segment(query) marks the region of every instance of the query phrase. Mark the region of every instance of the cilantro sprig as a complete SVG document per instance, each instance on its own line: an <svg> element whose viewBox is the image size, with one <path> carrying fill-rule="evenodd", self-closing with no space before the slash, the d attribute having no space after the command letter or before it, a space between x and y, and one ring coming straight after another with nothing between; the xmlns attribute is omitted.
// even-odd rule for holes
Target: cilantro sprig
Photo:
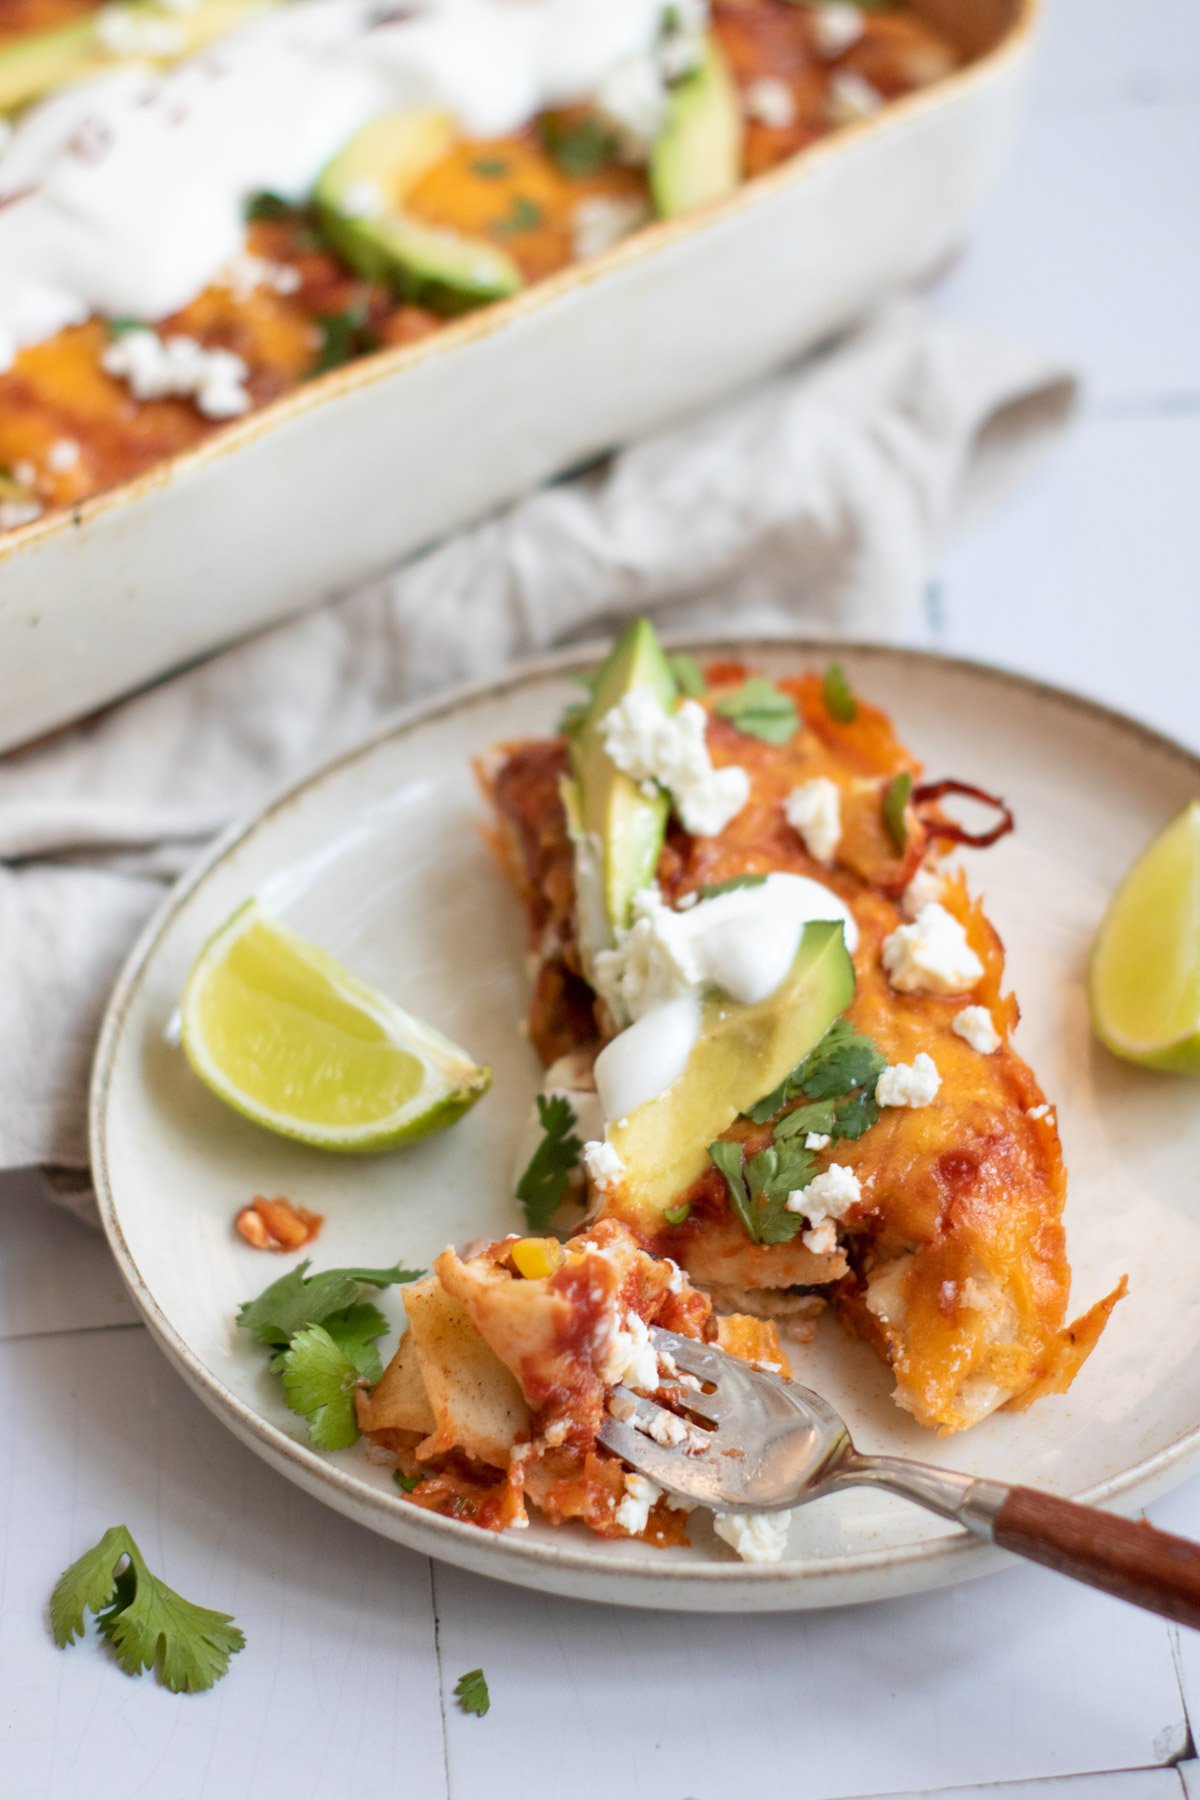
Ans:
<svg viewBox="0 0 1200 1800"><path fill-rule="evenodd" d="M515 1194L523 1207L530 1232L543 1232L566 1193L571 1174L578 1167L583 1141L572 1131L578 1119L566 1096L538 1094L536 1103L543 1136L518 1182Z"/></svg>
<svg viewBox="0 0 1200 1800"><path fill-rule="evenodd" d="M453 1691L459 1706L463 1712L483 1717L488 1711L490 1706L490 1697L486 1680L481 1667L461 1675Z"/></svg>
<svg viewBox="0 0 1200 1800"><path fill-rule="evenodd" d="M50 1600L51 1631L57 1647L64 1648L84 1635L84 1612L91 1612L125 1673L134 1676L152 1668L158 1681L174 1693L202 1691L212 1687L228 1670L230 1658L244 1647L245 1637L229 1615L190 1603L150 1572L127 1526L114 1526L59 1577Z"/></svg>
<svg viewBox="0 0 1200 1800"><path fill-rule="evenodd" d="M804 1226L803 1215L787 1210L789 1194L806 1186L817 1170L816 1156L795 1139L785 1139L745 1159L744 1146L739 1142L718 1140L709 1146L709 1155L725 1178L732 1210L751 1240L760 1244L779 1244L791 1241Z"/></svg>
<svg viewBox="0 0 1200 1800"><path fill-rule="evenodd" d="M835 1021L815 1048L777 1087L749 1110L748 1116L757 1123L764 1123L782 1110L789 1102L802 1096L811 1101L834 1100L855 1090L873 1093L875 1083L886 1064L886 1059L871 1039L857 1031L845 1018Z"/></svg>
<svg viewBox="0 0 1200 1800"><path fill-rule="evenodd" d="M771 1143L748 1158L741 1141L719 1140L709 1145L709 1156L725 1179L731 1209L751 1240L765 1245L791 1241L804 1226L804 1214L787 1209L789 1195L806 1187L817 1172L817 1158L806 1144L809 1133L827 1136L833 1142L858 1139L880 1116L874 1088L887 1061L875 1044L843 1018L833 1023L815 1049L769 1094L748 1111L748 1118L760 1125L774 1119Z"/></svg>
<svg viewBox="0 0 1200 1800"><path fill-rule="evenodd" d="M306 1259L240 1307L236 1319L238 1326L252 1333L272 1354L270 1370L280 1378L288 1407L306 1420L311 1440L325 1451L348 1447L359 1438L353 1391L364 1381L374 1384L382 1375L382 1363L375 1342L389 1330L385 1316L364 1294L364 1290L403 1284L418 1279L423 1272L396 1265L386 1268L336 1268L309 1275L310 1259Z"/></svg>
<svg viewBox="0 0 1200 1800"><path fill-rule="evenodd" d="M617 137L598 116L590 115L567 122L554 113L543 114L540 124L540 137L544 151L562 172L574 178L584 178L594 175L617 160L619 148Z"/></svg>
<svg viewBox="0 0 1200 1800"><path fill-rule="evenodd" d="M762 676L749 676L735 692L715 701L715 711L727 718L743 733L775 746L787 743L799 727L799 715L795 702Z"/></svg>

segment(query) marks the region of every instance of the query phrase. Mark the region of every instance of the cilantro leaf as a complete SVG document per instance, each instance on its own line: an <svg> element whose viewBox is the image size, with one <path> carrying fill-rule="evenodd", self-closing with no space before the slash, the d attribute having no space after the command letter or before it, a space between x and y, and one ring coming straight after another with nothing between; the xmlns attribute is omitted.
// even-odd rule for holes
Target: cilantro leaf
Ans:
<svg viewBox="0 0 1200 1800"><path fill-rule="evenodd" d="M701 699L706 690L703 674L696 659L689 654L680 652L669 655L667 659L669 668L679 690L685 697Z"/></svg>
<svg viewBox="0 0 1200 1800"><path fill-rule="evenodd" d="M835 1104L832 1100L824 1099L804 1104L784 1114L776 1126L774 1134L776 1141L782 1139L809 1133L832 1134L835 1118Z"/></svg>
<svg viewBox="0 0 1200 1800"><path fill-rule="evenodd" d="M571 1131L576 1123L576 1114L565 1096L538 1094L537 1109L543 1137L517 1184L516 1194L523 1207L529 1229L535 1233L544 1231L567 1190L570 1174L578 1165L583 1141Z"/></svg>
<svg viewBox="0 0 1200 1800"><path fill-rule="evenodd" d="M356 357L379 349L381 340L369 324L366 307L353 305L340 312L319 315L316 322L321 335L321 346L316 359L308 371L307 380L344 365Z"/></svg>
<svg viewBox="0 0 1200 1800"><path fill-rule="evenodd" d="M878 1076L886 1065L886 1059L870 1038L858 1033L845 1018L835 1021L817 1046L779 1086L749 1110L748 1117L759 1124L773 1118L791 1100L802 1095L811 1100L838 1098L854 1088L873 1089Z"/></svg>
<svg viewBox="0 0 1200 1800"><path fill-rule="evenodd" d="M160 1683L175 1693L207 1690L227 1672L230 1658L244 1647L245 1639L229 1615L190 1603L152 1574L148 1569L127 1527L115 1526L62 1574L49 1603L54 1643L63 1648L82 1634L84 1610L94 1613L100 1631L112 1647L123 1670L132 1676L153 1668Z"/></svg>
<svg viewBox="0 0 1200 1800"><path fill-rule="evenodd" d="M845 724L852 723L857 717L858 706L856 698L840 663L834 662L827 667L823 682L823 698L827 713L834 721Z"/></svg>
<svg viewBox="0 0 1200 1800"><path fill-rule="evenodd" d="M420 1484L423 1478L422 1474L407 1475L397 1468L393 1473L393 1479L395 1483L405 1494L412 1494Z"/></svg>
<svg viewBox="0 0 1200 1800"><path fill-rule="evenodd" d="M482 1717L488 1712L490 1705L490 1696L482 1667L468 1672L460 1677L454 1688L454 1695L461 1710Z"/></svg>
<svg viewBox="0 0 1200 1800"><path fill-rule="evenodd" d="M764 873L750 873L732 877L720 882L702 885L699 891L701 899L713 898L725 893L746 888L755 888L765 884L768 876Z"/></svg>
<svg viewBox="0 0 1200 1800"><path fill-rule="evenodd" d="M874 1083L867 1087L858 1089L837 1102L831 1135L836 1140L842 1139L855 1141L877 1122L880 1110L874 1095Z"/></svg>
<svg viewBox="0 0 1200 1800"><path fill-rule="evenodd" d="M572 177L583 178L594 175L617 159L618 145L616 135L596 116L587 116L568 123L552 113L542 116L540 133L543 149L562 172Z"/></svg>
<svg viewBox="0 0 1200 1800"><path fill-rule="evenodd" d="M666 1223L672 1226L678 1226L687 1220L691 1210L691 1203L685 1201L678 1205L664 1210L663 1216Z"/></svg>
<svg viewBox="0 0 1200 1800"><path fill-rule="evenodd" d="M542 222L543 210L537 203L522 195L518 195L514 199L510 213L507 218L498 222L491 227L493 235L499 237L509 237L537 228Z"/></svg>
<svg viewBox="0 0 1200 1800"><path fill-rule="evenodd" d="M244 204L243 215L246 222L273 221L290 217L298 210L278 194L269 190L262 190L248 197Z"/></svg>
<svg viewBox="0 0 1200 1800"><path fill-rule="evenodd" d="M365 1373L349 1349L343 1348L319 1323L297 1333L279 1363L285 1399L290 1409L306 1419L312 1441L320 1448L328 1450L347 1448L358 1440L359 1432L353 1396Z"/></svg>
<svg viewBox="0 0 1200 1800"><path fill-rule="evenodd" d="M356 1365L364 1377L373 1384L382 1377L382 1363L374 1341L388 1332L388 1321L376 1306L368 1302L359 1302L325 1318L322 1327L337 1345Z"/></svg>
<svg viewBox="0 0 1200 1800"><path fill-rule="evenodd" d="M912 774L903 770L888 783L882 798L882 812L884 823L898 853L902 855L906 849L908 838L906 810L913 786Z"/></svg>
<svg viewBox="0 0 1200 1800"><path fill-rule="evenodd" d="M794 701L761 676L750 676L736 692L715 702L715 710L733 723L739 731L773 745L783 745L793 736L799 725L799 715Z"/></svg>
<svg viewBox="0 0 1200 1800"><path fill-rule="evenodd" d="M803 1216L787 1209L788 1195L807 1184L817 1170L815 1157L792 1139L759 1151L745 1163L743 1146L736 1142L717 1141L709 1146L709 1154L725 1178L733 1212L751 1240L765 1245L791 1241L803 1227Z"/></svg>
<svg viewBox="0 0 1200 1800"><path fill-rule="evenodd" d="M470 165L472 172L486 179L495 179L504 177L508 172L510 165L506 158L499 157L480 157L473 160Z"/></svg>
<svg viewBox="0 0 1200 1800"><path fill-rule="evenodd" d="M362 1284L382 1288L419 1279L423 1271L405 1269L399 1264L383 1269L348 1268L327 1270L308 1277L311 1259L306 1259L262 1291L255 1299L243 1303L236 1316L237 1325L252 1332L266 1348L284 1348L296 1332L353 1306L359 1299Z"/></svg>
<svg viewBox="0 0 1200 1800"><path fill-rule="evenodd" d="M152 329L143 320L129 316L115 316L107 319L105 323L110 337L116 339L133 332Z"/></svg>

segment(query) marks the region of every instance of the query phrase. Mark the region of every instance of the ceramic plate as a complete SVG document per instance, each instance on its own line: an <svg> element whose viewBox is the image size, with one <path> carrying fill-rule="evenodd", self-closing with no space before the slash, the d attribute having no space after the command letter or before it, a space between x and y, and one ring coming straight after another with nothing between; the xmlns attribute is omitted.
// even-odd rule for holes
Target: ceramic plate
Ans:
<svg viewBox="0 0 1200 1800"><path fill-rule="evenodd" d="M109 1005L91 1096L93 1166L105 1229L134 1298L164 1351L209 1407L266 1461L313 1495L387 1537L468 1568L539 1589L620 1603L704 1610L795 1608L862 1601L957 1580L989 1568L1000 1555L888 1494L830 1496L795 1514L786 1560L763 1568L742 1565L697 1521L692 1548L658 1552L633 1541L605 1542L576 1527L496 1535L413 1508L361 1446L330 1456L310 1449L255 1344L233 1326L235 1308L291 1264L245 1247L230 1228L235 1211L256 1193L282 1194L327 1216L316 1263L425 1266L443 1246L521 1228L511 1188L514 1151L539 1073L520 1026L526 1002L522 913L488 851L470 760L496 741L550 731L589 659L575 652L408 712L367 744L316 774L225 840L176 888L135 949ZM948 773L1003 793L1016 810L1017 834L968 863L1004 941L1023 1016L1016 1041L1057 1105L1071 1180L1067 1219L1077 1311L1108 1291L1127 1270L1131 1291L1070 1393L948 1441L929 1436L892 1405L887 1371L827 1318L796 1373L842 1408L862 1449L908 1455L1129 1509L1184 1475L1200 1449L1200 1296L1194 1274L1200 1263L1200 1113L1195 1086L1118 1064L1090 1039L1083 991L1087 948L1112 886L1152 834L1200 789L1200 760L1120 716L1012 675L919 652L848 645L838 650L856 687L887 708L933 778ZM255 891L290 924L466 1045L496 1072L491 1094L452 1131L388 1157L342 1160L273 1138L222 1107L194 1077L167 1029L190 963L208 934ZM721 642L687 646L700 654L738 655L777 675L830 654L829 644ZM380 1301L400 1329L402 1289Z"/></svg>

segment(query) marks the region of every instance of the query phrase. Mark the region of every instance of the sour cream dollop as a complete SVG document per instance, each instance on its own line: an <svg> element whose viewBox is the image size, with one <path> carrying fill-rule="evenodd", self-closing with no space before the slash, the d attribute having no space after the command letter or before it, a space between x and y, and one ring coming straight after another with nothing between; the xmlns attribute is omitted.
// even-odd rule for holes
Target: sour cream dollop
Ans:
<svg viewBox="0 0 1200 1800"><path fill-rule="evenodd" d="M629 1023L601 1052L595 1064L596 1085L607 1120L619 1119L665 1091L682 1073L700 1030L700 998L706 990L719 989L735 1001L751 1006L765 999L786 979L806 924L817 922L841 923L848 950L856 948L859 933L851 911L832 889L809 877L776 872L757 885L736 888L678 912L665 905L657 889L644 889L635 897L633 922L614 948L597 956L594 981L615 1017Z"/></svg>

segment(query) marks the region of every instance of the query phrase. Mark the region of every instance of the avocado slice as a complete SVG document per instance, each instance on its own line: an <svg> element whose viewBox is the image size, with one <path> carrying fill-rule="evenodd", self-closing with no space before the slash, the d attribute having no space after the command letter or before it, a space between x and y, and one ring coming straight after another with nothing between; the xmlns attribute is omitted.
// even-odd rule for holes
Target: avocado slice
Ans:
<svg viewBox="0 0 1200 1800"><path fill-rule="evenodd" d="M520 270L509 255L485 239L466 236L418 222L404 213L403 202L429 170L448 152L458 132L450 115L430 108L377 118L358 131L317 177L314 198L318 221L330 246L361 276L387 283L401 297L434 305L438 310L452 311L511 295L524 285Z"/></svg>
<svg viewBox="0 0 1200 1800"><path fill-rule="evenodd" d="M678 698L676 684L650 621L644 618L636 620L619 638L598 673L588 708L570 743L571 763L577 789L579 829L599 847L603 899L610 933L628 926L634 893L653 881L665 836L670 802L665 794L646 795L635 781L618 770L604 748L600 728L607 713L634 688L651 688L667 713Z"/></svg>
<svg viewBox="0 0 1200 1800"><path fill-rule="evenodd" d="M739 94L724 57L714 39L709 36L699 66L671 87L667 123L652 149L649 168L650 189L658 214L667 218L723 198L739 186L742 164L743 120Z"/></svg>
<svg viewBox="0 0 1200 1800"><path fill-rule="evenodd" d="M168 63L193 52L281 0L202 0L192 11L172 10L154 0L119 0L115 10L132 22L171 26L178 46L168 54L150 53L124 54L105 43L99 12L55 29L23 36L0 52L0 114L14 112L44 95L77 80L109 70L126 61ZM104 13L111 18L114 9L106 6Z"/></svg>
<svg viewBox="0 0 1200 1800"><path fill-rule="evenodd" d="M621 1210L632 1209L640 1223L651 1227L708 1165L707 1146L766 1094L772 1091L811 1051L854 998L855 978L841 923L811 923L805 927L788 977L767 999L746 1007L715 993L703 1001L701 1030L683 1072L670 1088L609 1129L608 1138L626 1165Z"/></svg>

